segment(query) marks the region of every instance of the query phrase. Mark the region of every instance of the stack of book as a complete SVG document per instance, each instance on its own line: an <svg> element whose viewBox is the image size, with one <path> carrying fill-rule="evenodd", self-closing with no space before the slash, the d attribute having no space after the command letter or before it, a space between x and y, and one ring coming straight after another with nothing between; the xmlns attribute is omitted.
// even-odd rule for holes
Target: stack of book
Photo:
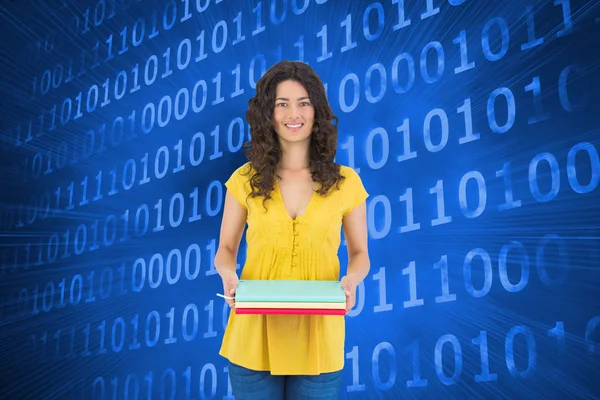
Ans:
<svg viewBox="0 0 600 400"><path fill-rule="evenodd" d="M346 315L346 297L339 281L291 280L240 280L237 287L235 297L235 314L294 314L317 315Z"/></svg>

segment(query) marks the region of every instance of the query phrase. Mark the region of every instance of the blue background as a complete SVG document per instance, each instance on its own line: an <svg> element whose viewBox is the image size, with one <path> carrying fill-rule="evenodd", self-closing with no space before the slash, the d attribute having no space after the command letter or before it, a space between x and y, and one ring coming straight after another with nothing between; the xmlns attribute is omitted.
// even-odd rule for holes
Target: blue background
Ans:
<svg viewBox="0 0 600 400"><path fill-rule="evenodd" d="M357 169L370 195L367 204L372 271L358 290L357 305L347 318L346 361L341 399L598 399L600 363L600 199L600 2L583 0L503 1L449 0L238 0L33 0L4 2L0 5L2 48L0 112L2 181L0 272L0 398L6 399L232 399L225 360L218 353L229 307L215 294L223 289L213 265L224 198L224 181L245 160L240 147L250 136L245 117L247 102L264 70L283 58L308 62L324 80L334 113L340 118L337 161ZM340 258L345 269L346 247L340 247ZM245 250L243 245L238 260L243 265Z"/></svg>

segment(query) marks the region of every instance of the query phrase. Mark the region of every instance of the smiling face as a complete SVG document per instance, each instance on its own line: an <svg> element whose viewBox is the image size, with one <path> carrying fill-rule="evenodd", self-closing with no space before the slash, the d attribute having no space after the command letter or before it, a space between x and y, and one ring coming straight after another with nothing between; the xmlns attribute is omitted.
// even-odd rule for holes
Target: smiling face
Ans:
<svg viewBox="0 0 600 400"><path fill-rule="evenodd" d="M276 91L275 102L273 114L273 126L280 140L284 142L300 142L309 139L312 132L315 111L308 94L305 88L298 82L290 80L286 80L278 84Z"/></svg>

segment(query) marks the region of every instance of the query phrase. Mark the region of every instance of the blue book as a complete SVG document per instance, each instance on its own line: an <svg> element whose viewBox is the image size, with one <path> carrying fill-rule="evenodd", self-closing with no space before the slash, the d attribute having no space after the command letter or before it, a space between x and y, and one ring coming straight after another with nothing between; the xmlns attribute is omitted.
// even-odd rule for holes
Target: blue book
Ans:
<svg viewBox="0 0 600 400"><path fill-rule="evenodd" d="M301 302L312 303L345 303L346 297L343 289L338 281L308 280L240 280L237 287L235 297L235 302L293 302L297 303Z"/></svg>

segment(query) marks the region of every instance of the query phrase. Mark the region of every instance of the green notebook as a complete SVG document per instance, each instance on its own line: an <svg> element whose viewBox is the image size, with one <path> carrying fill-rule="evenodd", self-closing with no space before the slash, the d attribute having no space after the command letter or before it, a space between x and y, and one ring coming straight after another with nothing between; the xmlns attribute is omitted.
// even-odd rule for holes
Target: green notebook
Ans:
<svg viewBox="0 0 600 400"><path fill-rule="evenodd" d="M240 280L236 289L235 300L241 302L346 302L346 297L339 281L307 280Z"/></svg>

